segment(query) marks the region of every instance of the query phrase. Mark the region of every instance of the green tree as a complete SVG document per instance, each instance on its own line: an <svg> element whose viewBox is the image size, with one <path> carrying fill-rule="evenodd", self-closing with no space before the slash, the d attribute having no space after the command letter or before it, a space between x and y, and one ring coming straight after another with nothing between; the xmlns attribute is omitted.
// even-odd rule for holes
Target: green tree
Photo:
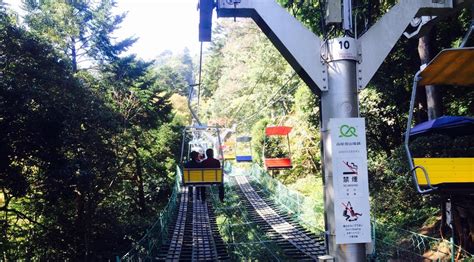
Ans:
<svg viewBox="0 0 474 262"><path fill-rule="evenodd" d="M166 51L160 54L157 58L155 64L156 70L158 74L158 84L165 90L185 96L188 96L189 86L195 84L196 80L194 78L194 63L192 58L187 48L185 48L182 53L174 54L170 51Z"/></svg>
<svg viewBox="0 0 474 262"><path fill-rule="evenodd" d="M106 189L116 173L115 156L112 146L103 138L112 137L117 133L117 116L91 91L82 88L73 76L71 67L51 46L6 21L2 15L0 40L1 96L0 123L2 131L1 152L2 163L0 184L5 202L1 209L6 220L2 227L6 237L4 257L14 260L22 258L41 258L54 260L70 258L87 260L94 256L100 257L94 244L104 237L100 229L102 225L107 223L104 217L97 216Z"/></svg>
<svg viewBox="0 0 474 262"><path fill-rule="evenodd" d="M133 56L128 56L117 60L103 68L103 84L107 90L110 106L121 115L123 132L118 147L126 150L119 150L125 161L121 172L126 173L130 172L131 178L135 183L137 190L136 204L143 212L146 208L145 193L152 194L159 191L145 192L146 183L143 176L162 173L167 170L164 163L157 163L157 160L147 158L150 153L156 157L158 153L166 154L175 153L167 151L163 152L156 148L156 143L160 134L159 130L161 125L170 120L171 107L168 101L168 96L157 82L158 77L152 70L152 62L145 62L137 59ZM169 182L166 175L160 182ZM151 181L151 176L148 182L155 183ZM166 140L160 142L166 144ZM157 189L156 185L153 189Z"/></svg>
<svg viewBox="0 0 474 262"><path fill-rule="evenodd" d="M137 40L133 38L128 38L124 40L116 42L112 41L111 35L118 27L125 17L125 14L117 15L112 15L112 9L116 4L116 0L107 0L93 1L89 0L81 1L58 1L48 0L44 1L34 0L23 0L23 7L27 13L24 20L31 30L53 43L71 60L73 71L77 72L79 67L88 68L92 67L96 64L115 59L120 53L124 51Z"/></svg>
<svg viewBox="0 0 474 262"><path fill-rule="evenodd" d="M0 202L1 224L0 251L4 260L109 260L129 249L133 241L137 240L153 221L168 193L170 178L173 174L178 147L178 123L172 121L171 108L168 102L168 96L158 84L157 76L151 68L151 63L138 60L133 56L114 59L106 63L102 63L94 73L86 71L75 72L71 62L62 50L47 43L45 39L18 27L13 19L0 9L0 160Z"/></svg>

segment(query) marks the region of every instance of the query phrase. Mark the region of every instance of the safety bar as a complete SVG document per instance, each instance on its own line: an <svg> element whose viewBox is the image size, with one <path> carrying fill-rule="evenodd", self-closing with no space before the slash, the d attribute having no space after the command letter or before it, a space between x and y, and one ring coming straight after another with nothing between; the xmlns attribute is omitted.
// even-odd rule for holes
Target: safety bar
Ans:
<svg viewBox="0 0 474 262"><path fill-rule="evenodd" d="M435 190L437 188L430 185L430 182L427 170L422 166L415 166L413 169L408 172L409 173L411 172L418 192L422 194L428 193ZM416 174L416 169L421 169L423 172L426 180L430 188L428 189L421 189L418 182L418 178Z"/></svg>

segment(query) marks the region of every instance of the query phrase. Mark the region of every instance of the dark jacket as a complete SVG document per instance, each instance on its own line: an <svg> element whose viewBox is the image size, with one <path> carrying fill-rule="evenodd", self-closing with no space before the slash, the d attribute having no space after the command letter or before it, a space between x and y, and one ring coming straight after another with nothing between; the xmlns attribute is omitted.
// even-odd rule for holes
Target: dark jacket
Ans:
<svg viewBox="0 0 474 262"><path fill-rule="evenodd" d="M220 161L214 158L206 158L202 163L202 167L205 168L220 168L221 166Z"/></svg>
<svg viewBox="0 0 474 262"><path fill-rule="evenodd" d="M188 162L184 164L184 168L203 168L202 163L191 160L189 161Z"/></svg>

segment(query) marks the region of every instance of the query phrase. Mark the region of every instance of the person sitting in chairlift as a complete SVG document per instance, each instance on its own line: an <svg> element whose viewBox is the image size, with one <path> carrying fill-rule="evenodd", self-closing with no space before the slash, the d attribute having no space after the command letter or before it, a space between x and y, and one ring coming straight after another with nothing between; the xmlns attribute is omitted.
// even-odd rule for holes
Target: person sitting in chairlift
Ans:
<svg viewBox="0 0 474 262"><path fill-rule="evenodd" d="M203 161L201 163L203 168L220 168L221 166L220 161L214 158L213 151L212 149L208 149L207 148L206 153L207 158ZM205 201L206 193L206 187L201 187L200 190L200 199L202 199L202 201Z"/></svg>
<svg viewBox="0 0 474 262"><path fill-rule="evenodd" d="M192 151L190 154L190 160L184 164L184 167L187 168L202 168L202 165L200 161L199 160L199 153L195 151Z"/></svg>
<svg viewBox="0 0 474 262"><path fill-rule="evenodd" d="M206 158L203 162L202 160L202 167L205 168L220 168L221 166L221 165L220 161L214 158L213 149L207 149L206 152L207 160Z"/></svg>

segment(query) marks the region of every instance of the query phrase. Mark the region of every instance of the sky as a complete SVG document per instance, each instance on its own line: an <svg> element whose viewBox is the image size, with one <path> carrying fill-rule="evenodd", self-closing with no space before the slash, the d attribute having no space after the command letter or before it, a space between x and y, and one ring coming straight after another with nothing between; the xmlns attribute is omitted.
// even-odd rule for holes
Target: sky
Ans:
<svg viewBox="0 0 474 262"><path fill-rule="evenodd" d="M199 19L197 7L198 0L117 0L118 5L115 11L116 13L127 12L129 13L121 25L121 28L116 31L114 35L120 39L132 36L139 38L129 52L137 54L140 58L149 60L154 58L165 50L170 50L174 53L178 53L187 47L191 52L191 54L198 54L200 45L198 38L198 29ZM3 0L17 10L22 0Z"/></svg>
<svg viewBox="0 0 474 262"><path fill-rule="evenodd" d="M185 47L189 48L192 54L198 54L200 45L198 38L198 29L199 19L197 7L197 0L118 0L118 6L117 10L121 12L129 12L121 27L117 32L117 36L123 38L130 36L140 37L139 39L131 49L131 53L137 53L142 59L152 59L165 50L170 50L174 53L181 52Z"/></svg>

